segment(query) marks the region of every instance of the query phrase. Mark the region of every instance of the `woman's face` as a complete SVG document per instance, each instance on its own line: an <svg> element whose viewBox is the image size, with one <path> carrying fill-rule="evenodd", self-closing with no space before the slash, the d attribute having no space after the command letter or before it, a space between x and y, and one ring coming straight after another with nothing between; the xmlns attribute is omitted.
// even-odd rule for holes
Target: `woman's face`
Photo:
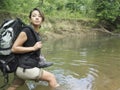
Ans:
<svg viewBox="0 0 120 90"><path fill-rule="evenodd" d="M40 13L38 12L40 11L34 10L31 15L30 21L32 24L36 26L40 26L42 22L42 17Z"/></svg>

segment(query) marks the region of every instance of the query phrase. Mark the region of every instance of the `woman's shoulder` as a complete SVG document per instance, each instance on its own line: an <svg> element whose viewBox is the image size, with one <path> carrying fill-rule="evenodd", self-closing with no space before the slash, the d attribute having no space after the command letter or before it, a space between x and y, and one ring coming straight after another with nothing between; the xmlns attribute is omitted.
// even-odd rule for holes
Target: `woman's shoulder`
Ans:
<svg viewBox="0 0 120 90"><path fill-rule="evenodd" d="M29 27L26 27L22 29L22 32L25 32L27 36L32 36L32 33Z"/></svg>
<svg viewBox="0 0 120 90"><path fill-rule="evenodd" d="M30 32L30 28L29 27L25 27L21 30L24 32Z"/></svg>
<svg viewBox="0 0 120 90"><path fill-rule="evenodd" d="M32 26L31 25L27 25L23 27L22 31L29 33L27 32L33 32L34 30Z"/></svg>
<svg viewBox="0 0 120 90"><path fill-rule="evenodd" d="M32 33L33 28L30 27L30 26L27 26L23 27L22 31L26 33L30 33L28 34ZM31 29L32 29L32 30L31 31Z"/></svg>

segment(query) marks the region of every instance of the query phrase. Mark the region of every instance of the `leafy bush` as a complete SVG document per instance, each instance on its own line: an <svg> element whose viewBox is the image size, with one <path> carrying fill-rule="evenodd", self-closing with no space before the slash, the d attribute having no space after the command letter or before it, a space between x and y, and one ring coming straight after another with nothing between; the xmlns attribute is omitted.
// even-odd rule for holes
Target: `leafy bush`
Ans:
<svg viewBox="0 0 120 90"><path fill-rule="evenodd" d="M111 31L116 28L117 28L118 24L119 24L118 19L119 16L120 18L120 1L118 0L95 0L94 3L94 4L96 8L95 7L96 13L96 17L99 18L100 21L105 22L104 25L105 23L107 27L105 27ZM110 28L111 26L111 30Z"/></svg>

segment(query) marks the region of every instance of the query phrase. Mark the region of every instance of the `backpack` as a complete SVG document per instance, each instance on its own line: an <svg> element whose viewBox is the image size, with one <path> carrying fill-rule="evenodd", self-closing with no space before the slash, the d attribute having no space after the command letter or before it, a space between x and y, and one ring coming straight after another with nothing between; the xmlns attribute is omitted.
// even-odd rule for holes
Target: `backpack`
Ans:
<svg viewBox="0 0 120 90"><path fill-rule="evenodd" d="M14 19L10 20L7 20L2 23L0 27L0 69L4 77L4 85L0 87L1 88L2 88L7 85L8 81L9 81L8 78L8 74L11 73L15 72L17 68L18 64L19 63L17 59L17 55L12 53L11 50L12 46L14 43L14 42L19 34L22 30L25 25L21 20L22 19L17 18L16 19L12 20Z"/></svg>
<svg viewBox="0 0 120 90"><path fill-rule="evenodd" d="M0 27L0 69L3 75L4 79L4 86L3 84L0 88L2 88L6 86L8 84L9 80L9 73L11 73L15 72L19 64L19 61L20 55L12 53L11 50L12 46L14 43L14 42L18 36L20 32L21 32L23 28L29 28L33 34L37 42L39 40L38 36L36 36L35 32L32 27L29 26L22 22L22 20L18 18L15 19L7 20L2 23ZM29 56L27 56L23 59L25 59L29 58ZM41 56L40 59L41 61ZM31 54L33 54L32 52ZM47 67L46 65L45 67ZM29 63L29 60L28 61Z"/></svg>

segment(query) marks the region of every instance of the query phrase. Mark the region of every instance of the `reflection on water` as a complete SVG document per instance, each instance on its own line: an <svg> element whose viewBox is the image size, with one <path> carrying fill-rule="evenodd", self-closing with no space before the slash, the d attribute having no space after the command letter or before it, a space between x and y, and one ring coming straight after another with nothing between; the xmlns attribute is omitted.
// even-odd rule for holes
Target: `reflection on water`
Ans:
<svg viewBox="0 0 120 90"><path fill-rule="evenodd" d="M120 54L120 37L96 37L92 36L94 37L79 38L79 37L66 38L59 40L53 41L55 40L50 40L44 43L43 53L46 57L48 61L50 61L54 62L54 65L48 68L45 68L45 70L47 70L55 74L56 77L61 86L60 88L62 88L59 90L120 90ZM40 82L38 83L34 83L35 85L35 89L33 90L50 90L46 82ZM18 90L27 90L25 85Z"/></svg>
<svg viewBox="0 0 120 90"><path fill-rule="evenodd" d="M65 38L60 40L54 41L53 40L46 42L44 47L44 51L43 51L47 58L49 60L54 62L54 66L53 66L49 68L48 69L55 74L58 80L62 87L62 90L119 90L120 88L120 71L119 73L120 67L120 59L119 61L120 55L119 56L120 50L120 41L119 43L120 37L87 37L85 38L73 37L71 38Z"/></svg>

